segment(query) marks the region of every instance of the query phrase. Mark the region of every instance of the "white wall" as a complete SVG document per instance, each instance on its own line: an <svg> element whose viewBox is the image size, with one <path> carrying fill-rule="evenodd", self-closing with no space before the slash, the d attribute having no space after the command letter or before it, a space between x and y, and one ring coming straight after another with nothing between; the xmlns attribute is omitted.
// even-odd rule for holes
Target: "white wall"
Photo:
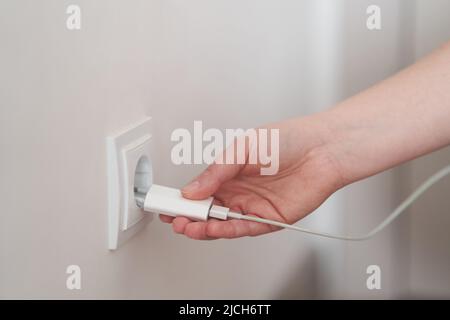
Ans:
<svg viewBox="0 0 450 320"><path fill-rule="evenodd" d="M139 1L9 1L0 2L0 91L1 97L0 120L0 298L213 298L392 297L404 291L404 283L395 277L403 260L392 259L405 250L398 224L386 232L386 237L358 246L320 240L288 232L281 232L263 237L201 242L174 235L169 227L155 220L148 228L116 252L106 250L107 220L105 136L147 115L153 116L157 154L154 159L155 179L162 184L180 186L200 171L201 167L177 167L170 163L170 133L177 127L191 128L193 120L203 120L205 126L223 128L249 127L265 122L318 111L395 71L408 61L397 42L404 31L401 6L405 1L383 1L386 30L371 35L363 28L367 1L332 0L288 1L251 0ZM385 174L345 190L332 199L314 216L303 223L320 229L354 232L369 229L400 200L395 191L400 173ZM381 263L388 285L379 294L365 290L365 267L370 263ZM65 267L76 263L82 267L83 287L80 292L65 289ZM82 11L82 31L65 30L65 8L70 3L80 4Z"/></svg>

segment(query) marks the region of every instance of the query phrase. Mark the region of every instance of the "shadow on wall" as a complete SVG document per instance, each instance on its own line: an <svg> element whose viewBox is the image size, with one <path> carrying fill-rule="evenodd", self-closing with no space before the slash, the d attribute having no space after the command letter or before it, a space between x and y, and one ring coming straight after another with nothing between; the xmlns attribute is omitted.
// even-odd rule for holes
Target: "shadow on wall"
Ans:
<svg viewBox="0 0 450 320"><path fill-rule="evenodd" d="M286 281L281 285L281 289L274 295L273 299L315 299L319 298L319 280L318 269L319 267L317 254L312 250L305 255L298 257L297 260L292 262L298 265L294 273L286 277Z"/></svg>

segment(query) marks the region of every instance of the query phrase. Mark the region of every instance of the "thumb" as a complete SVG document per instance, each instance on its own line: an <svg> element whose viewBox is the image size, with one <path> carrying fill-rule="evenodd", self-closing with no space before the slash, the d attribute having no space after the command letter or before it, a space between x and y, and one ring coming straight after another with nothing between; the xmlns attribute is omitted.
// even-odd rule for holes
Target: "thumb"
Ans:
<svg viewBox="0 0 450 320"><path fill-rule="evenodd" d="M196 178L181 190L183 196L188 199L197 200L204 199L214 194L219 188L223 183L231 179L237 175L240 171L243 166L242 164L219 164L216 163L212 164Z"/></svg>

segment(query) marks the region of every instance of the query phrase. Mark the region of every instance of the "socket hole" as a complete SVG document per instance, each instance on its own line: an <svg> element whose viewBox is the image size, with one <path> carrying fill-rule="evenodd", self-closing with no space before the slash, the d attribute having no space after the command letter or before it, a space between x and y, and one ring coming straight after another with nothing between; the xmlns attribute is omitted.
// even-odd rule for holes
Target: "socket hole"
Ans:
<svg viewBox="0 0 450 320"><path fill-rule="evenodd" d="M137 206L142 208L143 204L143 201L152 184L152 168L151 163L147 156L142 156L139 160L136 166L134 180L134 194Z"/></svg>

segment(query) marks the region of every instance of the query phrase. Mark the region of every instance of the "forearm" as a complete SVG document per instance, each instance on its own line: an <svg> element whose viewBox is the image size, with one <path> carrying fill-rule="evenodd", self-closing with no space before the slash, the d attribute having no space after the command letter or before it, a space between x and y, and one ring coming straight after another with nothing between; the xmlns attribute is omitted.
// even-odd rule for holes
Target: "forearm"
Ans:
<svg viewBox="0 0 450 320"><path fill-rule="evenodd" d="M327 149L333 154L345 184L361 179L450 144L450 43L449 43L421 61L392 77L369 89L341 103L333 109L318 115L318 120L324 124L327 138Z"/></svg>

